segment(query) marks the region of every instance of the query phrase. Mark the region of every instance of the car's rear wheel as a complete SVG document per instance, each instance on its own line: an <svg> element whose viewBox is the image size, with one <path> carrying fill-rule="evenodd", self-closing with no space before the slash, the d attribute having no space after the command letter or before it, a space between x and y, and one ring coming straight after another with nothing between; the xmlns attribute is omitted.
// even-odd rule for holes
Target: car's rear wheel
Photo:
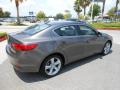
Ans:
<svg viewBox="0 0 120 90"><path fill-rule="evenodd" d="M106 41L106 45L105 43L102 53L104 55L110 54L109 53L111 49L112 44L111 43L109 40L107 43Z"/></svg>
<svg viewBox="0 0 120 90"><path fill-rule="evenodd" d="M42 74L47 77L52 77L58 74L62 68L63 64L62 58L60 56L56 55L53 55L49 57L45 59L46 60L42 63L41 70Z"/></svg>

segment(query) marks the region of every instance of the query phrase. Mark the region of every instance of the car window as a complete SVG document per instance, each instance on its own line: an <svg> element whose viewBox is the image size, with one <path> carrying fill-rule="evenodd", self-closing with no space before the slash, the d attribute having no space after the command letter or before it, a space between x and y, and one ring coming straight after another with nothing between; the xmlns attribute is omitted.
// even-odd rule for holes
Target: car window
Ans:
<svg viewBox="0 0 120 90"><path fill-rule="evenodd" d="M95 31L91 28L87 26L81 25L80 27L79 25L78 35L96 35Z"/></svg>
<svg viewBox="0 0 120 90"><path fill-rule="evenodd" d="M30 35L33 35L46 29L51 26L47 24L36 24L38 25L34 25L29 27L25 30L23 32Z"/></svg>
<svg viewBox="0 0 120 90"><path fill-rule="evenodd" d="M71 25L72 26L66 26L56 29L55 31L58 35L63 36L76 36L76 27Z"/></svg>

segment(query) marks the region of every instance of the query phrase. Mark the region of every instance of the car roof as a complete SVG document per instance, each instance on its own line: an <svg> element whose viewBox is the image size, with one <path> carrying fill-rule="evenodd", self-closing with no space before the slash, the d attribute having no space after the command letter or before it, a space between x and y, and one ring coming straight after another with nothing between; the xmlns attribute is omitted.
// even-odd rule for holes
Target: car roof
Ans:
<svg viewBox="0 0 120 90"><path fill-rule="evenodd" d="M83 21L49 21L51 22L46 22L47 24L54 25L63 25L76 24L80 24L85 25L87 23Z"/></svg>

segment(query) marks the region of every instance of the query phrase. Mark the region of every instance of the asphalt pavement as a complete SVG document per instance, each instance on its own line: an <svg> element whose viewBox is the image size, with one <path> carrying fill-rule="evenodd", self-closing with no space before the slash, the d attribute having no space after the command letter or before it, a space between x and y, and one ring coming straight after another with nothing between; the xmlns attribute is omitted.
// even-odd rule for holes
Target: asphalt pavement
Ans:
<svg viewBox="0 0 120 90"><path fill-rule="evenodd" d="M0 90L120 90L120 31L109 31L105 30L107 31L101 31L107 33L113 36L114 40L114 42L112 50L109 55L104 56L97 54L99 55L94 55L90 57L80 60L74 63L68 65L63 68L61 73L58 75L52 78L47 79L47 78L42 77L39 73L21 73L14 70L7 57L5 50L6 41L0 43ZM21 27L0 27L0 31L5 31L11 33L11 32L15 32L21 30L22 30L27 27L19 28Z"/></svg>

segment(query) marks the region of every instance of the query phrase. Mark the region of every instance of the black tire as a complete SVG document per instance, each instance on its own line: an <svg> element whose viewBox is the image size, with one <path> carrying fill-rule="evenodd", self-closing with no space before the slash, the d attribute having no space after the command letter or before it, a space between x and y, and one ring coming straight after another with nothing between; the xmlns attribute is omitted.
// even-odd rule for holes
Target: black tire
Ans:
<svg viewBox="0 0 120 90"><path fill-rule="evenodd" d="M103 50L102 51L102 55L106 55L109 54L110 50L111 50L112 44L110 41L107 41L104 46ZM106 54L105 49L105 48L108 43L110 46L109 50Z"/></svg>
<svg viewBox="0 0 120 90"><path fill-rule="evenodd" d="M53 55L48 57L43 61L43 62L40 68L40 72L42 76L49 78L56 76L61 70L63 66L63 62L62 58L58 55ZM59 70L56 74L52 75L48 75L46 72L45 67L48 61L51 61L49 60L53 58L59 58L60 62L61 62L61 66Z"/></svg>

